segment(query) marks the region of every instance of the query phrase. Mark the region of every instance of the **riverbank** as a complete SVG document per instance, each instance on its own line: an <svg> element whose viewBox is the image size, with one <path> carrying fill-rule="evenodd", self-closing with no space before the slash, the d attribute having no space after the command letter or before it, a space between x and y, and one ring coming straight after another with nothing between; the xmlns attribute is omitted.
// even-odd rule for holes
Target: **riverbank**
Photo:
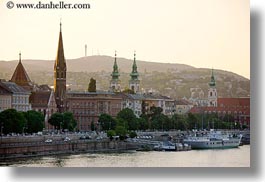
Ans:
<svg viewBox="0 0 265 182"><path fill-rule="evenodd" d="M102 140L98 141L94 140L75 140L66 142L62 141L55 141L51 143L40 142L18 143L1 144L0 149L0 161L4 161L16 158L24 158L40 156L56 155L63 154L74 154L83 153L106 152L111 152L131 150L137 150L137 145L131 143L120 141L112 141L105 139L107 140Z"/></svg>

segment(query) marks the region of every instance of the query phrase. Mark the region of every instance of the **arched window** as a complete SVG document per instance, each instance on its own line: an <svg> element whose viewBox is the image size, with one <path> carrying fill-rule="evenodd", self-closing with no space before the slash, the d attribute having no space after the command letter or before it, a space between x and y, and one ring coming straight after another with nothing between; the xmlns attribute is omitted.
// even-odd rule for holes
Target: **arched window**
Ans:
<svg viewBox="0 0 265 182"><path fill-rule="evenodd" d="M212 96L212 92L210 92L210 96Z"/></svg>

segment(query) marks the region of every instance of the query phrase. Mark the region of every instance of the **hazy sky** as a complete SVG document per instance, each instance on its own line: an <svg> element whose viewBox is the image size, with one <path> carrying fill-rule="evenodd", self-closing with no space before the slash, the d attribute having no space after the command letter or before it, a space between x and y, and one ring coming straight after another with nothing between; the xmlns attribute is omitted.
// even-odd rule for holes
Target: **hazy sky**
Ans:
<svg viewBox="0 0 265 182"><path fill-rule="evenodd" d="M85 53L85 45L87 43L88 55L97 54L114 56L114 50L117 50L118 57L133 58L133 51L136 50L137 54L137 59L142 60L160 62L181 63L199 67L221 69L232 71L248 78L250 77L250 27L249 0L128 0L66 0L63 2L72 3L89 3L92 9L66 10L7 9L6 4L9 0L0 0L0 60L13 60L18 59L19 50L22 52L22 58L27 59L45 59L54 60L56 55L58 40L60 18L62 18L62 27L65 55L66 59L83 57ZM40 0L14 0L15 3L27 2L30 3L38 3ZM51 2L42 0L42 3ZM54 3L60 2L53 0Z"/></svg>

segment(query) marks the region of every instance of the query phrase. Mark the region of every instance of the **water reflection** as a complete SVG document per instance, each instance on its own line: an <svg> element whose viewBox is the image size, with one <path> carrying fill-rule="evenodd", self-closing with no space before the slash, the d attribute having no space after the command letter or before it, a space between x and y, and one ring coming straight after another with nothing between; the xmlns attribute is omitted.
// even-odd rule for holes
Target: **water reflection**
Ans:
<svg viewBox="0 0 265 182"><path fill-rule="evenodd" d="M41 157L29 159L20 159L15 161L3 162L0 163L1 166L38 167L250 167L250 146L246 145L238 148L232 149L206 150L195 150L179 152L158 152L154 151L148 152L140 152L112 153L96 153L92 154L90 153L74 155L65 155L55 156Z"/></svg>

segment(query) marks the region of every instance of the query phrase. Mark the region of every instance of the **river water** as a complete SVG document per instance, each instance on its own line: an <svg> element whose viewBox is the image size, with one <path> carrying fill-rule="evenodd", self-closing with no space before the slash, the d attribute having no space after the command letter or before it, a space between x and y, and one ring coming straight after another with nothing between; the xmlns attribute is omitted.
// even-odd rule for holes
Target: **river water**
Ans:
<svg viewBox="0 0 265 182"><path fill-rule="evenodd" d="M27 159L22 159L10 162L0 163L1 166L28 167L250 167L250 145L245 145L237 148L231 149L200 150L196 150L177 152L159 152L155 151L147 152L139 152L133 151L121 153L102 153L86 154L70 155L50 156Z"/></svg>

